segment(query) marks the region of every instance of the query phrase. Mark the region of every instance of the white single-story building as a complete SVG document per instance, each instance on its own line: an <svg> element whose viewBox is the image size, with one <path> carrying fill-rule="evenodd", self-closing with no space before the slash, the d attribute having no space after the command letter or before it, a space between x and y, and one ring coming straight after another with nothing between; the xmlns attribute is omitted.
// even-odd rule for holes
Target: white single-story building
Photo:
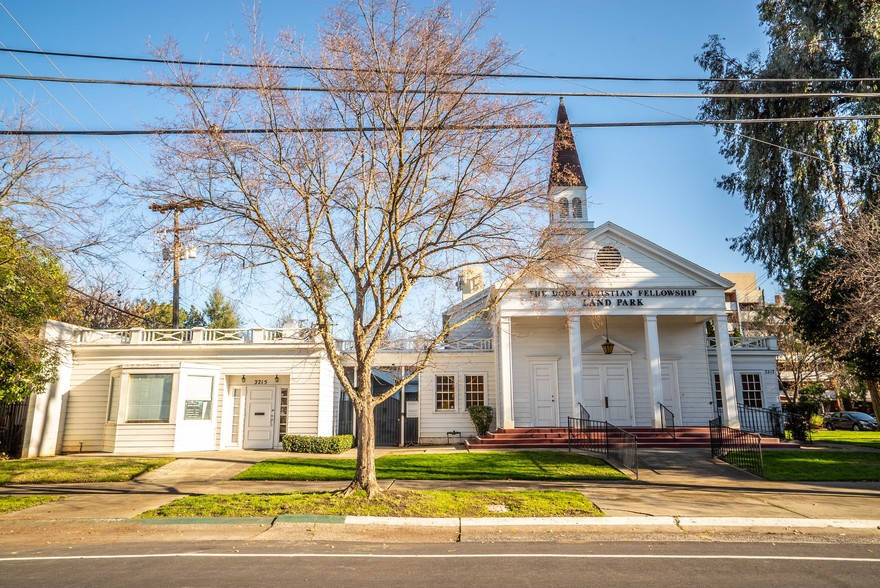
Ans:
<svg viewBox="0 0 880 588"><path fill-rule="evenodd" d="M660 427L663 406L685 426L704 426L719 413L726 424L738 426L738 407L771 407L779 404L775 340L771 337L706 337L706 322L712 322L716 334L728 334L725 293L731 282L609 221L596 227L587 216L586 185L564 106L560 103L550 180L550 224L558 238L573 239L584 260L583 274L562 285L534 279L518 283L491 312L459 329L405 393L376 408L379 443L441 443L475 434L466 408L474 403L494 406L498 429L566 426L567 417L588 414L622 427ZM320 341L309 328L91 330L55 322L47 324L46 334L64 350L57 381L30 399L23 448L24 457L76 452L147 453L242 448L278 448L283 434L329 435L352 430L351 407L335 377ZM497 291L497 285L483 287L478 273L463 276L463 300L443 313L447 321L484 306ZM373 386L380 386L413 362L416 352L402 342L380 354Z"/></svg>

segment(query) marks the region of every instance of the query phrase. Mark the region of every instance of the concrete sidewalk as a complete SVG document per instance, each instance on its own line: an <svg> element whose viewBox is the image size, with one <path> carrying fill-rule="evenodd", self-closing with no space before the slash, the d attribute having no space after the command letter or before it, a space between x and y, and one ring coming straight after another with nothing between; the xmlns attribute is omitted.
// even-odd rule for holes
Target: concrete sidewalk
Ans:
<svg viewBox="0 0 880 588"><path fill-rule="evenodd" d="M409 489L504 490L568 490L581 492L593 500L607 516L712 516L872 519L880 512L880 482L843 482L811 483L767 481L710 458L705 450L685 450L653 449L640 452L641 469L639 481L554 482L507 481L381 480L383 488ZM192 494L266 493L300 491L330 491L345 488L347 482L237 481L228 479L259 460L275 457L276 452L237 451L185 454L172 463L128 482L81 484L21 485L0 487L0 494L68 494L63 500L0 516L0 521L129 518L179 497Z"/></svg>

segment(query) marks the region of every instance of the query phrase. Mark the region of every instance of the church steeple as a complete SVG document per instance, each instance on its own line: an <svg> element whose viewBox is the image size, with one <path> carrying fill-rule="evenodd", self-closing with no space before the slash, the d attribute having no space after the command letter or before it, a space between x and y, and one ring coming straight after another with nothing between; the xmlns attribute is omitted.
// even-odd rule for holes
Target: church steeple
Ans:
<svg viewBox="0 0 880 588"><path fill-rule="evenodd" d="M593 227L593 223L588 220L586 204L586 184L579 157L563 99L560 96L549 177L548 192L550 211L550 221L552 225L589 229Z"/></svg>
<svg viewBox="0 0 880 588"><path fill-rule="evenodd" d="M561 96L558 109L553 149L553 153L550 170L549 187L570 186L586 186L586 185L572 131L568 118L563 98Z"/></svg>

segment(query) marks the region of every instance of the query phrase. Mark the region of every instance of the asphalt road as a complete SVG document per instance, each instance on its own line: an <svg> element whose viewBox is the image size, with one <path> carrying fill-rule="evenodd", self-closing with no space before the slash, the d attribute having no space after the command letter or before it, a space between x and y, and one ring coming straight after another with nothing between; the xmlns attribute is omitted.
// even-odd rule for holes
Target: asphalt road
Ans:
<svg viewBox="0 0 880 588"><path fill-rule="evenodd" d="M578 544L540 543L517 544L389 545L338 543L292 543L255 541L239 544L215 542L96 545L69 549L43 549L0 554L0 586L228 586L348 586L393 588L408 586L462 587L467 586L649 586L762 586L874 586L880 573L880 544L799 543L613 542Z"/></svg>

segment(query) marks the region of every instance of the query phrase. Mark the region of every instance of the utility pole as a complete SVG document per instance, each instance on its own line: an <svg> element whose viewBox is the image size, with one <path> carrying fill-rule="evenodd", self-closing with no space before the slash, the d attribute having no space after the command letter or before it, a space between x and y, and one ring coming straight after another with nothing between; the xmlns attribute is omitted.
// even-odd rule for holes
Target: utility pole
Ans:
<svg viewBox="0 0 880 588"><path fill-rule="evenodd" d="M180 235L181 231L192 231L193 227L180 227L180 217L181 211L190 208L202 209L200 205L196 204L174 203L153 203L149 206L152 211L166 214L173 211L173 228L169 230L173 234L172 245L172 266L173 270L172 285L173 290L172 299L172 328L179 328L179 297L180 275L180 262L182 255ZM168 232L168 229L163 229L156 232L161 233Z"/></svg>

